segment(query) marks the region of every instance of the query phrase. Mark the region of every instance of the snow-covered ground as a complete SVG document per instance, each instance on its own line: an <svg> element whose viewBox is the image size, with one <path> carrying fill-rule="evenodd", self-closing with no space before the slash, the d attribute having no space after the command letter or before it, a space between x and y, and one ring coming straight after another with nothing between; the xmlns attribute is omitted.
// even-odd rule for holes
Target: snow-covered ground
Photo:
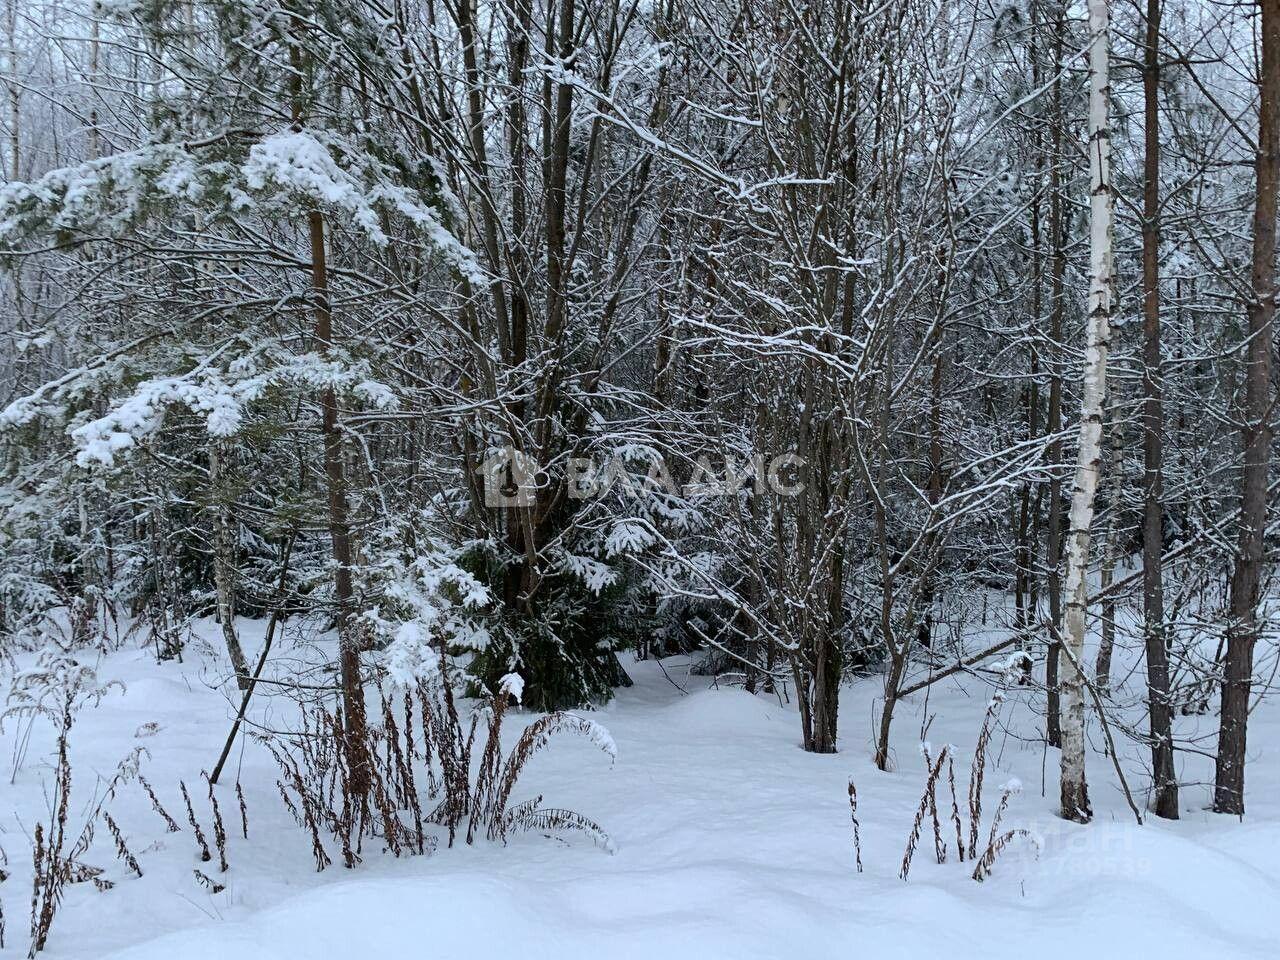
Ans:
<svg viewBox="0 0 1280 960"><path fill-rule="evenodd" d="M232 695L206 660L157 665L149 652L130 649L103 658L98 676L126 685L80 716L72 733L74 775L71 826L77 830L96 785L135 744L150 750L142 771L184 830L170 834L136 782L108 805L145 873L136 879L113 857L105 829L88 858L118 883L105 893L84 882L69 887L44 954L51 958L348 958L380 955L449 957L929 957L1274 957L1280 938L1271 911L1280 898L1280 710L1265 702L1251 720L1248 816L1242 823L1207 813L1208 787L1184 787L1182 821L1133 823L1108 758L1089 757L1096 822L1082 827L1056 818L1056 754L1037 741L1038 722L1015 690L1003 708L986 778L984 832L1001 784L1016 776L1025 786L1005 816L1005 825L1030 827L1042 840L1041 852L1022 842L1005 849L987 883L970 880L971 863L935 863L931 830L922 837L908 882L897 877L925 774L918 741L955 744L962 807L970 757L991 689L974 677L944 682L900 707L895 723L896 772L879 773L869 760L877 677L854 680L841 699L841 754L815 757L800 750L797 716L775 698L710 687L708 679L688 676L688 658L628 664L636 683L599 714L619 746L616 765L590 744L567 736L534 758L518 786L516 799L536 794L599 821L618 845L612 856L581 837L520 836L505 847L485 842L399 860L369 850L358 868L315 871L308 838L292 821L279 798L272 759L255 743L237 750L218 792L229 834L229 872L199 862L177 783L185 779L207 832L210 813L199 771L211 769L228 727ZM47 812L54 732L37 721L21 765L12 769L27 725L9 720L0 739L0 838L10 875L0 889L8 924L6 957L24 955L30 895L30 831ZM858 788L864 873L855 872L846 784L851 775ZM263 696L252 715L268 727L289 721L287 700ZM1210 781L1211 761L1183 755L1182 781ZM248 804L249 840L242 839L233 785L238 768ZM1123 746L1133 783L1143 783L1139 747ZM227 886L213 894L192 879L197 867ZM262 624L245 623L246 647L260 643ZM513 739L529 717L516 714L504 733Z"/></svg>

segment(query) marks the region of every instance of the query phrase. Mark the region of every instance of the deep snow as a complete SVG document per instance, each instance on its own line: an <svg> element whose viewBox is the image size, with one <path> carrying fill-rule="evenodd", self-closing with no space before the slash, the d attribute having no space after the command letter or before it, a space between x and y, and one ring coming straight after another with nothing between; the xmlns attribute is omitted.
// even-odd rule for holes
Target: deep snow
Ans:
<svg viewBox="0 0 1280 960"><path fill-rule="evenodd" d="M127 686L81 714L73 733L73 828L100 778L138 742L152 753L142 769L184 831L168 834L139 786L131 783L109 806L146 874L136 879L113 858L105 829L88 858L118 883L105 894L84 883L69 887L44 954L51 958L343 958L384 954L438 957L955 957L1273 956L1280 941L1271 911L1280 900L1280 709L1264 701L1251 722L1247 818L1242 822L1209 814L1207 786L1184 787L1182 822L1134 824L1107 758L1091 754L1089 771L1096 821L1085 827L1056 818L1056 754L1037 740L1038 724L1020 689L1008 694L986 777L983 836L1001 784L1016 775L1025 786L1006 814L1005 825L1030 827L1044 841L1039 855L1025 842L1006 849L986 884L970 880L972 864L934 863L932 834L923 836L907 883L896 876L925 776L918 740L955 744L962 807L969 761L991 687L975 677L947 681L901 705L895 721L896 772L876 772L869 759L877 676L854 680L841 697L841 754L815 757L800 750L798 720L789 706L688 675L688 658L627 664L636 682L598 715L619 745L614 766L592 745L566 736L535 757L519 783L516 800L541 792L549 805L570 807L600 822L619 846L611 856L580 837L521 836L506 847L484 843L401 860L369 851L357 869L315 872L306 835L291 821L276 792L276 768L261 746L237 747L218 793L229 833L229 872L199 863L177 786L185 778L207 832L209 812L199 771L212 767L228 727L233 693L211 655L201 660L193 649L186 663L156 664L149 651L127 650L103 658L98 676ZM14 743L26 727L10 719L0 740L0 839L11 875L0 887L8 927L6 956L25 955L30 891L30 830L46 810L45 791L52 777L52 729L39 721L11 786ZM846 782L857 782L865 873L855 872ZM261 691L252 715L267 726L288 725L291 706ZM238 766L248 802L250 839L241 839L233 785ZM1211 760L1183 754L1182 781L1210 781ZM1144 783L1139 746L1123 745L1132 783ZM227 886L213 895L192 880L197 866ZM262 624L242 624L248 651L260 643ZM531 715L515 714L504 734L513 740ZM295 639L280 656L306 656L309 648Z"/></svg>

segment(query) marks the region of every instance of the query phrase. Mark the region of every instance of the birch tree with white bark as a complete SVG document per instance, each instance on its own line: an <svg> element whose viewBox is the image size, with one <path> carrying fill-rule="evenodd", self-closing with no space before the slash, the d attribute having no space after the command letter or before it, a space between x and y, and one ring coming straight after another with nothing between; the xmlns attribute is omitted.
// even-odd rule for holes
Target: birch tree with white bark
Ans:
<svg viewBox="0 0 1280 960"><path fill-rule="evenodd" d="M1110 29L1108 0L1089 0L1089 109L1088 122L1090 265L1079 447L1070 509L1066 561L1064 635L1062 640L1067 658L1062 680L1061 813L1065 818L1087 823L1092 817L1085 770L1085 712L1083 663L1087 613L1087 584L1090 538L1102 458L1102 435L1107 382L1107 357L1115 298L1113 251L1114 216L1111 171L1110 80Z"/></svg>

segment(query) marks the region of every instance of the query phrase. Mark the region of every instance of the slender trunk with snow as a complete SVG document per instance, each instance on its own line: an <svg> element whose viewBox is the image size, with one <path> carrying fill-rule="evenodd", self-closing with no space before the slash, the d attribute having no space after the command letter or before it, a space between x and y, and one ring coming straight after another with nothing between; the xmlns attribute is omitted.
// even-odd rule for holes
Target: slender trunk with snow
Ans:
<svg viewBox="0 0 1280 960"><path fill-rule="evenodd" d="M234 624L235 562L236 545L228 501L229 497L224 472L222 441L213 439L209 446L209 483L213 513L213 557L218 619L239 689L246 690L250 681L248 666Z"/></svg>
<svg viewBox="0 0 1280 960"><path fill-rule="evenodd" d="M1143 580L1144 640L1147 667L1148 707L1153 769L1154 810L1159 817L1178 818L1178 793L1173 759L1172 720L1167 642L1164 629L1163 576L1163 388L1159 282L1160 150L1159 109L1161 0L1147 0L1143 79L1145 124L1144 191L1142 230L1143 308L1143 447L1144 451Z"/></svg>
<svg viewBox="0 0 1280 960"><path fill-rule="evenodd" d="M1056 467L1062 459L1062 368L1058 355L1065 312L1066 236L1066 215L1062 187L1063 96L1061 79L1063 60L1064 6L1059 5L1053 32L1053 68L1055 79L1052 87L1050 169L1050 204L1051 268L1049 342L1053 350L1046 416L1046 433L1052 438L1046 452L1048 461ZM1060 470L1055 469L1050 477L1046 523L1046 587L1052 631L1046 654L1045 674L1046 698L1046 740L1050 746L1060 747L1059 638L1063 625L1061 580L1062 538L1062 482Z"/></svg>
<svg viewBox="0 0 1280 960"><path fill-rule="evenodd" d="M21 92L17 44L18 0L9 0L6 8L7 68L7 79L9 113L8 148L8 162L7 175L9 180L18 180L20 176L21 146Z"/></svg>
<svg viewBox="0 0 1280 960"><path fill-rule="evenodd" d="M366 709L360 660L360 642L352 623L353 603L351 534L343 451L343 437L336 392L330 385L322 390L320 399L324 473L334 571L335 618L338 634L343 726L342 730L348 789L353 796L363 798L369 791ZM314 338L322 354L328 356L334 347L333 319L329 288L325 220L322 211L313 208L306 213L310 256L309 267L314 323ZM303 129L302 75L305 64L301 44L291 49L291 66L294 72L291 111L295 129Z"/></svg>
<svg viewBox="0 0 1280 960"><path fill-rule="evenodd" d="M1214 811L1240 815L1244 813L1244 772L1247 724L1251 697L1254 649L1260 629L1258 617L1267 508L1267 480L1271 439L1271 356L1276 300L1275 272L1277 193L1280 186L1280 0L1261 0L1262 48L1252 271L1252 297L1248 307L1249 342L1246 348L1244 458L1238 552L1232 579L1219 738L1215 775Z"/></svg>
<svg viewBox="0 0 1280 960"><path fill-rule="evenodd" d="M9 115L8 146L8 162L3 173L10 180L20 180L22 154L21 89L17 44L18 0L9 0L6 9L6 23L7 45L6 56ZM14 260L10 268L14 307L14 331L21 331L24 326L24 305L22 271L22 260Z"/></svg>
<svg viewBox="0 0 1280 960"><path fill-rule="evenodd" d="M1085 774L1083 678L1077 666L1082 663L1086 621L1086 580L1090 537L1100 466L1107 355L1114 298L1113 267L1113 203L1110 169L1109 91L1109 0L1089 0L1089 97L1088 142L1090 185L1090 277L1079 448L1069 519L1065 592L1064 644L1071 656L1064 668L1061 686L1061 816L1086 823L1092 817Z"/></svg>
<svg viewBox="0 0 1280 960"><path fill-rule="evenodd" d="M94 158L101 156L101 138L97 105L100 64L100 24L95 10L95 14L91 22L89 93L91 104L89 116L89 157Z"/></svg>
<svg viewBox="0 0 1280 960"><path fill-rule="evenodd" d="M324 389L321 396L323 447L332 552L335 564L335 611L339 640L339 664L342 690L344 746L350 789L355 796L365 796L369 786L366 747L366 716L358 637L352 625L353 590L351 576L352 557L348 500L342 450L342 435L335 390L331 386ZM316 340L326 354L334 344L328 286L323 214L313 210L308 214Z"/></svg>

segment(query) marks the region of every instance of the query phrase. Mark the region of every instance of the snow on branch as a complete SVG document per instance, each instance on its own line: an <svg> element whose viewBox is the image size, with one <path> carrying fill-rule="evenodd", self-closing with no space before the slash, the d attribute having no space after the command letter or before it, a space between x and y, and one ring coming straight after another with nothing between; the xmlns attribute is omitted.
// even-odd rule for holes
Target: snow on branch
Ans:
<svg viewBox="0 0 1280 960"><path fill-rule="evenodd" d="M184 375L147 380L136 387L132 394L117 403L107 414L69 431L78 449L76 459L79 466L112 465L116 455L135 446L138 441L158 430L169 407L178 404L203 417L210 437L227 437L237 435L243 424L245 407L262 396L271 387L290 386L307 390L330 389L346 392L379 409L392 409L399 403L390 388L368 376L368 366L364 361L352 363L311 354L288 358L260 372L253 357L230 363L224 372L206 361ZM0 413L0 421L10 412Z"/></svg>
<svg viewBox="0 0 1280 960"><path fill-rule="evenodd" d="M396 182L391 168L335 134L288 130L256 139L240 131L197 142L159 143L51 171L33 182L12 182L0 187L0 252L13 251L30 238L52 236L63 242L72 234L100 231L119 236L168 204L185 209L197 208L214 217L272 213L303 200L306 208L317 204L360 229L373 243L384 247L389 241L380 213L396 213L418 230L461 275L481 287L490 281L473 253L446 228L433 204L419 192Z"/></svg>

